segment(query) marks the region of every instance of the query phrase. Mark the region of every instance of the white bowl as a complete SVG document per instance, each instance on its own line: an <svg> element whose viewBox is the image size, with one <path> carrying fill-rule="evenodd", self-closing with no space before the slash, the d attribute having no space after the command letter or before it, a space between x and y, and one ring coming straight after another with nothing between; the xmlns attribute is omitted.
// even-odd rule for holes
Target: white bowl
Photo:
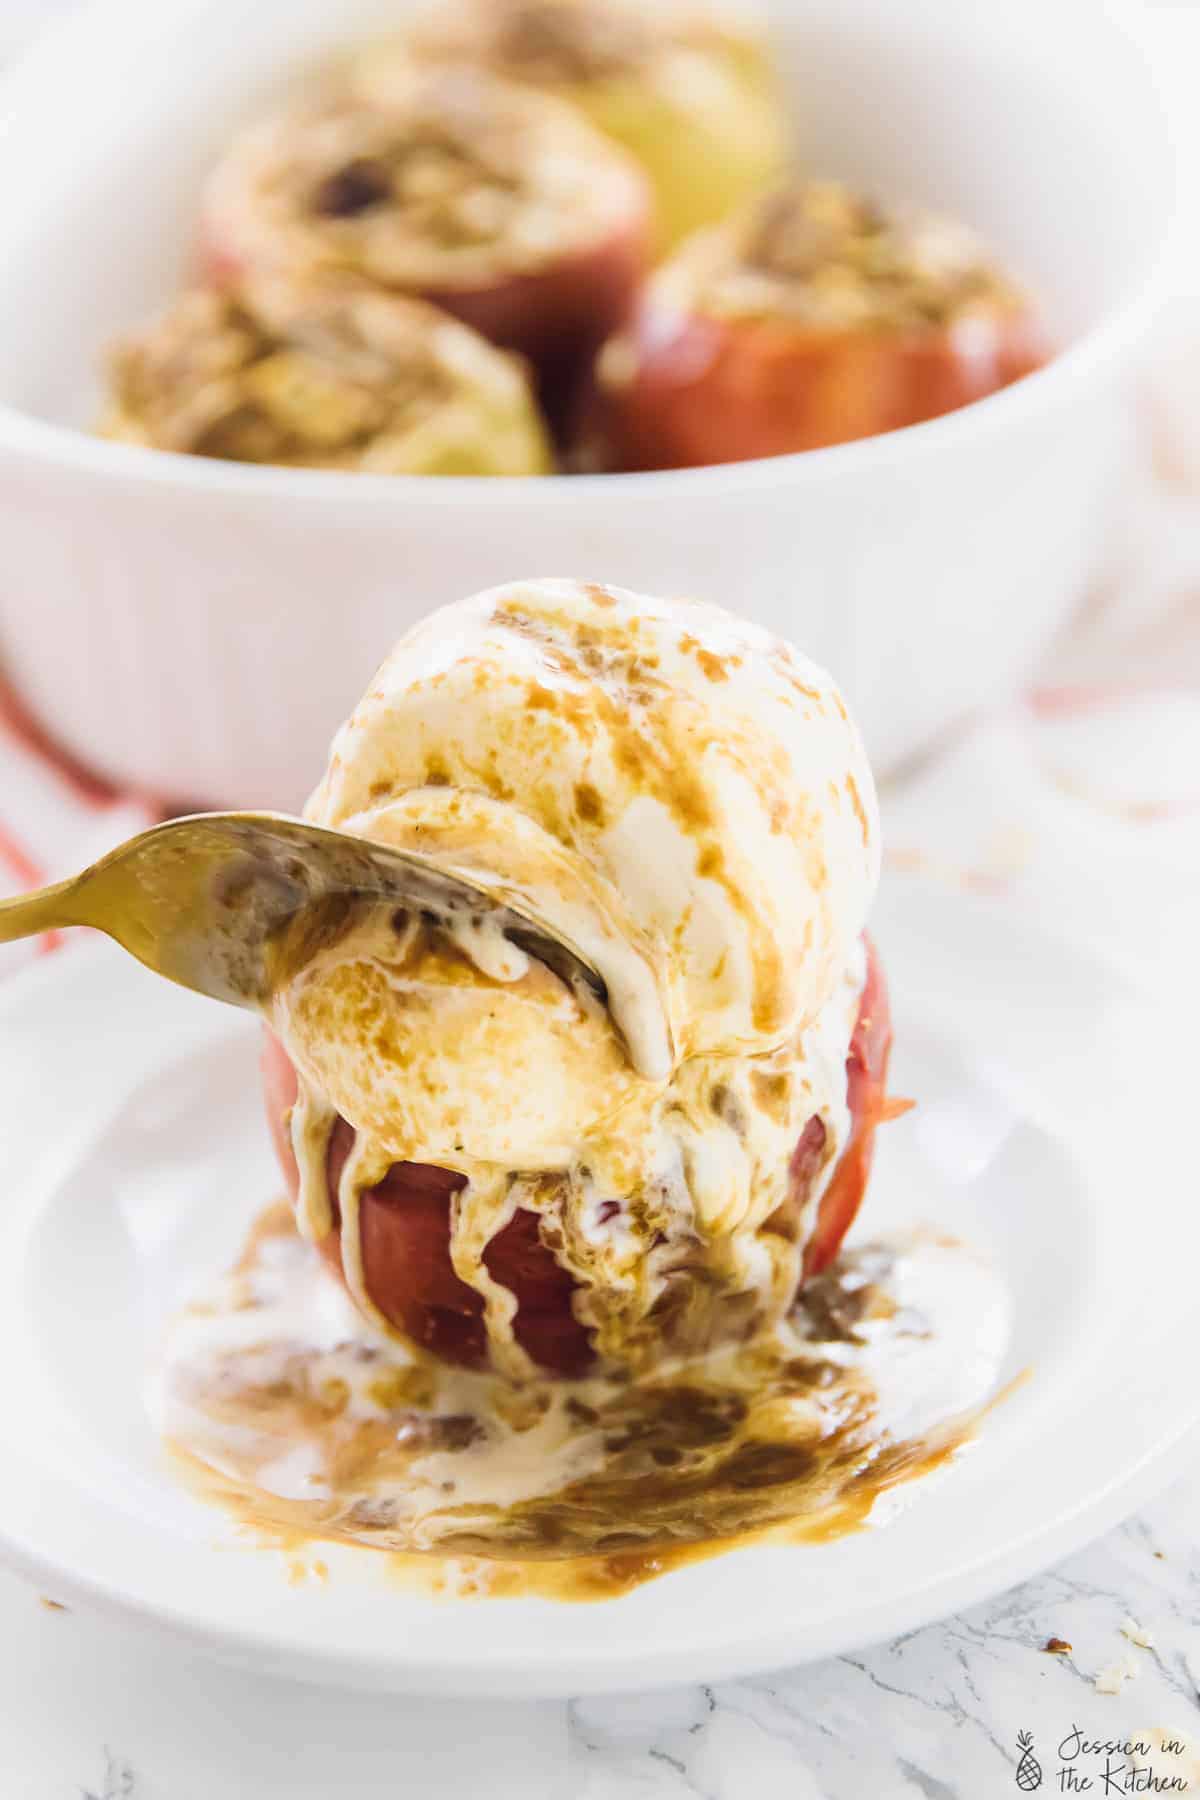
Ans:
<svg viewBox="0 0 1200 1800"><path fill-rule="evenodd" d="M127 0L86 10L43 40L7 78L0 100L0 263L10 274L0 293L0 645L10 672L53 733L113 776L196 802L295 805L318 775L330 735L395 637L430 606L517 576L570 575L711 598L765 621L835 669L885 767L1020 678L1081 592L1101 544L1105 509L1127 449L1125 382L1163 274L1174 210L1176 152L1159 82L1124 8L1104 0L1015 0L989 7L939 0L777 0L767 9L787 71L805 164L890 197L943 207L977 226L1041 296L1064 350L1049 367L1001 394L929 424L827 451L674 474L502 481L396 478L245 467L112 445L89 437L102 346L169 295L185 263L201 176L233 123L315 53L398 20L405 0Z"/></svg>

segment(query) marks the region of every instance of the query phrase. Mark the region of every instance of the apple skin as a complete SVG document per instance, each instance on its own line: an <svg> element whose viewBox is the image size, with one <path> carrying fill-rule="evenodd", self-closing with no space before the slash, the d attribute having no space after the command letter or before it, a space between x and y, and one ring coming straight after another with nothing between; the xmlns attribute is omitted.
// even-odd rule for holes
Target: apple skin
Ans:
<svg viewBox="0 0 1200 1800"><path fill-rule="evenodd" d="M851 1133L819 1202L815 1224L805 1246L802 1268L802 1281L822 1272L833 1262L861 1206L869 1182L877 1128L884 1115L887 1098L887 1076L893 1037L889 997L885 977L872 941L865 938L868 968L847 1059L847 1104L851 1119ZM792 1165L792 1182L797 1180L797 1160L804 1147L803 1137Z"/></svg>
<svg viewBox="0 0 1200 1800"><path fill-rule="evenodd" d="M422 1163L397 1163L379 1184L363 1192L360 1202L361 1249L367 1290L383 1314L412 1340L447 1362L480 1368L488 1361L482 1297L455 1274L450 1255L451 1198L466 1184L462 1174ZM848 1102L852 1121L850 1138L819 1203L816 1223L802 1259L805 1279L831 1264L862 1202L870 1174L875 1131L884 1110L891 1029L887 990L874 948L867 939L867 975L847 1059ZM555 1376L585 1375L594 1360L588 1334L570 1307L576 1283L541 1240L537 1214L521 1208L488 1246L483 1258L490 1275L518 1297L514 1328L516 1340L538 1366ZM291 1201L296 1200L300 1180L286 1120L298 1092L295 1069L278 1038L266 1031L261 1065L268 1122ZM800 1221L824 1146L824 1126L814 1117L803 1132L790 1166L791 1199L768 1226L789 1234ZM353 1127L339 1117L331 1135L325 1167L332 1196L354 1140ZM334 1274L343 1275L335 1201L335 1226L318 1247Z"/></svg>
<svg viewBox="0 0 1200 1800"><path fill-rule="evenodd" d="M605 379L603 362L582 409L582 433L593 461L609 471L642 471L718 464L820 449L920 423L984 398L1042 366L1047 356L1040 330L1027 309L996 316L968 342L966 331L934 326L918 331L817 330L780 319L722 318L672 309L651 296L642 303L621 345L621 379Z"/></svg>
<svg viewBox="0 0 1200 1800"><path fill-rule="evenodd" d="M448 1362L479 1367L488 1360L482 1296L457 1276L450 1257L450 1208L452 1196L466 1184L463 1175L430 1165L399 1162L380 1183L363 1193L360 1203L361 1247L366 1288L382 1312L415 1342ZM584 1373L593 1355L585 1328L575 1319L569 1302L576 1284L540 1240L538 1215L523 1209L494 1238L483 1256L490 1274L517 1295L516 1339L536 1363L554 1374L570 1376ZM262 1065L267 1114L274 1145L293 1204L298 1194L299 1175L286 1120L297 1093L296 1073L283 1047L271 1032L265 1034ZM331 1134L326 1164L330 1193L336 1196L339 1177L354 1140L353 1127L339 1118ZM342 1277L339 1224L318 1246L331 1269Z"/></svg>
<svg viewBox="0 0 1200 1800"><path fill-rule="evenodd" d="M633 194L630 216L596 243L583 247L542 270L514 273L488 286L430 289L423 297L459 318L498 346L517 351L537 367L595 351L618 324L629 319L645 268L648 215L642 196Z"/></svg>

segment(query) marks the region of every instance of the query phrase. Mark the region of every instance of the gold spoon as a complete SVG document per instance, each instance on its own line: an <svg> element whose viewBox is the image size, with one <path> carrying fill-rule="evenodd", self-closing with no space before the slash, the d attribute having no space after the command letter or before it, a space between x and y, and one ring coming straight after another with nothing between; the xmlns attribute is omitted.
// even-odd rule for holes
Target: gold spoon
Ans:
<svg viewBox="0 0 1200 1800"><path fill-rule="evenodd" d="M602 1005L628 1043L610 998L609 985L589 957L524 902L456 869L450 871L419 852L384 846L283 815L243 812L181 817L138 834L71 879L0 902L0 943L75 924L103 930L148 968L185 987L238 1006L260 1009L280 982L343 924L356 902L374 901L420 912L437 923L488 922L526 952Z"/></svg>

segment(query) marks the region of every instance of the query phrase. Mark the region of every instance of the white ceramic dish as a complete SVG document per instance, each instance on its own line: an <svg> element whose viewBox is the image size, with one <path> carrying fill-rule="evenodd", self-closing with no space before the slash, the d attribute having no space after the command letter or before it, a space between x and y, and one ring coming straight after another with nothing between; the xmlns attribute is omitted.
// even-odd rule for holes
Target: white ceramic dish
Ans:
<svg viewBox="0 0 1200 1800"><path fill-rule="evenodd" d="M883 767L1021 676L1076 599L1103 545L1104 505L1125 458L1124 383L1163 269L1174 208L1175 158L1160 85L1119 0L1019 0L991 8L930 0L774 0L766 9L784 60L804 163L894 198L942 206L976 224L1043 297L1066 353L1019 386L938 422L830 451L680 474L539 481L431 481L240 467L104 444L87 437L102 346L170 294L184 266L199 180L234 120L316 51L399 19L412 0L109 0L68 21L7 75L0 98L0 263L12 273L0 294L0 650L35 709L68 745L118 778L196 802L296 805L321 768L328 736L396 635L432 605L514 577L568 574L663 592L693 592L762 618L835 670Z"/></svg>
<svg viewBox="0 0 1200 1800"><path fill-rule="evenodd" d="M441 1693L560 1694L712 1678L839 1652L917 1625L996 1591L1104 1529L1150 1493L1200 1409L1194 1380L1194 1271L1200 1252L1200 1214L1177 1204L1177 1171L1192 1159L1187 1057L1162 1040L1166 1019L1123 992L1113 974L1000 908L902 885L885 895L878 922L898 1013L897 1091L919 1094L920 1109L889 1130L859 1235L902 1222L933 1219L991 1252L1015 1293L1014 1336L1005 1375L1030 1367L1030 1379L987 1420L978 1443L886 1525L826 1545L749 1549L682 1569L617 1601L574 1606L534 1600L436 1601L398 1586L372 1551L324 1549L329 1581L290 1586L282 1552L234 1546L229 1522L175 1485L141 1406L144 1371L167 1314L229 1259L248 1218L276 1187L257 1092L254 1029L245 1019L159 983L105 944L63 952L0 993L0 1079L6 1236L0 1268L0 1361L7 1373L0 1423L0 1552L57 1597L118 1610L197 1645L261 1668L348 1684Z"/></svg>

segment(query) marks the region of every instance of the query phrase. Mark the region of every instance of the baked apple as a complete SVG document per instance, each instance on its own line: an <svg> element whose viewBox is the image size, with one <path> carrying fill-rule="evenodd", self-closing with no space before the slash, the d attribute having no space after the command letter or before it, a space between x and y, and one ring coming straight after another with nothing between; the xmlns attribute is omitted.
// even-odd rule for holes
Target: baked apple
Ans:
<svg viewBox="0 0 1200 1800"><path fill-rule="evenodd" d="M692 230L720 220L778 179L786 163L789 133L766 44L748 21L734 14L696 3L634 5L628 0L466 0L465 4L440 7L393 50L379 46L356 59L357 76L367 91L385 92L395 63L412 53L471 61L574 104L604 133L638 159L655 195L656 251L663 255Z"/></svg>
<svg viewBox="0 0 1200 1800"><path fill-rule="evenodd" d="M650 283L632 323L602 351L582 430L585 466L627 470L675 468L752 459L826 447L919 423L983 398L1038 368L1046 358L1045 336L1028 300L963 228L935 217L893 217L835 183L805 183L774 195L741 218L694 237Z"/></svg>
<svg viewBox="0 0 1200 1800"><path fill-rule="evenodd" d="M314 822L419 855L532 907L546 928L537 939L488 905L354 906L289 953L268 1006L267 1103L302 1233L342 1272L352 1298L377 1327L447 1359L488 1366L519 1381L539 1369L570 1375L587 1367L634 1378L770 1329L790 1310L802 1278L831 1260L862 1199L883 1092L890 1035L882 980L861 935L878 865L878 822L866 753L830 677L778 638L715 607L567 580L533 580L491 590L433 614L398 643L344 729L307 811ZM547 940L584 946L595 980L582 985Z"/></svg>
<svg viewBox="0 0 1200 1800"><path fill-rule="evenodd" d="M231 296L198 288L185 293L153 323L116 346L110 359L110 399L102 430L110 438L175 451L246 462L417 475L525 475L547 473L552 463L549 442L524 364L429 304L328 281L299 285L263 283L255 316Z"/></svg>
<svg viewBox="0 0 1200 1800"><path fill-rule="evenodd" d="M650 221L650 195L637 165L561 102L470 68L406 65L390 82L387 99L369 103L340 87L248 131L234 143L209 181L203 207L202 262L208 279L257 311L263 286L302 285L323 272L356 279L374 292L415 295L451 313L493 343L527 357L551 406L569 389L599 344L627 319L645 264Z"/></svg>

